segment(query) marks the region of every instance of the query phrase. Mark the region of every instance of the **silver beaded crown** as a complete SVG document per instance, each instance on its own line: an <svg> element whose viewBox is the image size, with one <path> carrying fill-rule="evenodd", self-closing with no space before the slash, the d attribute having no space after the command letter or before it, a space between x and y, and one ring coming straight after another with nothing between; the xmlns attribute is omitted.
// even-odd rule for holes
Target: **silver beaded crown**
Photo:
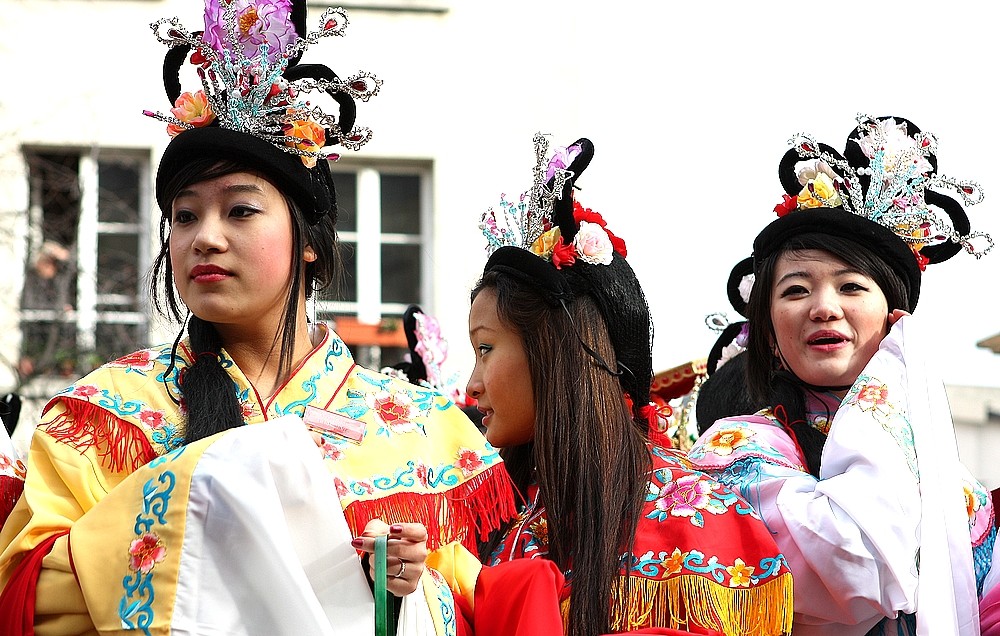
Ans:
<svg viewBox="0 0 1000 636"><path fill-rule="evenodd" d="M344 8L328 8L321 16L319 29L300 36L292 23L290 0L206 0L204 33L190 33L174 18L160 20L150 25L157 38L169 47L187 47L194 50L190 60L195 66L203 88L199 92L182 94L169 115L148 111L143 114L168 123L168 131L172 136L192 128L217 122L221 127L249 134L267 141L284 151L301 156L308 167L315 165L316 159L329 157L331 153L323 148L332 141L356 151L371 138L371 129L355 127L342 131L337 119L303 98L318 91L333 95L340 92L363 102L377 94L382 82L369 72L359 72L344 81L330 71L327 78L301 77L290 81L284 74L310 45L327 36L342 36L349 22Z"/></svg>
<svg viewBox="0 0 1000 636"><path fill-rule="evenodd" d="M811 136L803 133L796 134L788 142L803 160L815 160L795 170L803 189L796 199L786 196L786 202L800 208L841 206L846 210L890 229L916 253L924 246L953 241L978 258L992 249L994 242L988 234L978 231L962 234L925 199L928 188L946 188L957 193L967 207L983 201L983 193L979 183L967 180L958 180L938 174L928 158L936 154L938 141L933 134L923 131L908 136L906 124L891 118L878 119L862 114L857 117L859 137L848 142L857 144L868 161L867 167L856 167L839 155L823 150ZM862 181L868 179L867 187Z"/></svg>
<svg viewBox="0 0 1000 636"><path fill-rule="evenodd" d="M536 133L533 138L536 161L533 171L533 185L530 191L523 193L516 202L506 200L506 195L502 195L498 210L491 206L483 215L479 226L488 241L487 253L491 254L500 247L509 246L529 249L539 237L553 227L553 209L555 201L561 199L565 181L575 175L567 169L576 153L580 151L579 147L572 146L558 149L552 158L548 158L549 141L543 133ZM552 187L547 185L551 179Z"/></svg>

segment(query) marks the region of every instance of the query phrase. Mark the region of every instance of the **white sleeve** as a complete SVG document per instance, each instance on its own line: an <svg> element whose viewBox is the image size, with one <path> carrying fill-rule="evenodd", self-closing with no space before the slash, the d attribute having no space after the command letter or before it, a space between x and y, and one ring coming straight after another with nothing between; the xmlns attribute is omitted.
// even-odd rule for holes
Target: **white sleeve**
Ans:
<svg viewBox="0 0 1000 636"><path fill-rule="evenodd" d="M911 333L904 336L905 318L899 321L849 392L834 418L824 450L820 479L793 469L759 461L754 467L756 486L743 484L753 498L788 561L794 580L796 633L856 633L824 630L820 625L855 625L860 635L884 617L896 617L899 612L917 614L917 634L949 633L978 636L978 615L969 530L951 421L942 387L926 380L923 364L903 344L916 341Z"/></svg>

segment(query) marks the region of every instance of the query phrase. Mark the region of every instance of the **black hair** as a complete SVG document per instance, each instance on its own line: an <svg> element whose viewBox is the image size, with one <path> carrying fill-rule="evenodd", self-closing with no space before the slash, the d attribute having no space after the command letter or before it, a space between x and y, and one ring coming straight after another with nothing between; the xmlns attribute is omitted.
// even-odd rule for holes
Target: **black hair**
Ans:
<svg viewBox="0 0 1000 636"><path fill-rule="evenodd" d="M826 436L805 421L805 391L815 391L823 388L807 386L789 370L780 369L772 350L775 337L771 315L771 297L776 264L781 255L807 250L820 250L830 254L874 280L886 298L889 310L911 308L906 284L890 265L878 255L862 244L840 236L818 232L806 232L790 238L755 266L755 280L747 306L747 316L749 320L749 335L746 354L746 379L748 394L752 402L767 404L774 408L783 407L787 418L786 425L790 428L803 452L809 472L818 477Z"/></svg>
<svg viewBox="0 0 1000 636"><path fill-rule="evenodd" d="M541 500L546 509L550 558L563 570L572 568L573 578L567 633L571 636L596 636L610 631L612 589L619 573L622 550L631 548L644 499L651 462L646 444L648 423L635 417L625 400L625 391L621 380L596 360L600 357L612 370L617 366L616 349L607 324L596 302L586 294L565 305L547 302L539 289L509 273L493 269L486 272L472 293L473 301L485 288L495 292L498 318L521 336L530 371L535 408L535 433L533 442L500 450L516 488L523 494L534 480L538 483ZM492 535L479 554L487 559L511 524ZM638 391L648 396L649 381Z"/></svg>
<svg viewBox="0 0 1000 636"><path fill-rule="evenodd" d="M747 356L743 353L739 353L720 366L699 385L695 400L695 411L698 431L701 435L719 419L754 413L769 405L764 402L754 402L747 388L746 369Z"/></svg>
<svg viewBox="0 0 1000 636"><path fill-rule="evenodd" d="M188 321L188 334L195 359L182 373L179 383L187 414L185 444L245 423L231 379L221 366L219 356L223 345L220 335L212 324L192 315ZM292 220L291 284L288 291L283 324L273 343L279 350L278 375L284 376L291 370L295 331L301 318L298 314L298 296L304 284L306 297L337 282L341 271L335 225L335 214L322 215L315 224L306 223L304 212L295 201L284 195ZM169 253L170 209L163 209L160 226L160 250L154 261L150 277L150 293L153 306L158 312L179 321L184 319L174 283ZM208 158L191 161L173 175L164 189L164 200L171 202L182 189L188 186L238 172L255 172L239 162ZM315 261L304 264L301 255L308 245L316 255Z"/></svg>

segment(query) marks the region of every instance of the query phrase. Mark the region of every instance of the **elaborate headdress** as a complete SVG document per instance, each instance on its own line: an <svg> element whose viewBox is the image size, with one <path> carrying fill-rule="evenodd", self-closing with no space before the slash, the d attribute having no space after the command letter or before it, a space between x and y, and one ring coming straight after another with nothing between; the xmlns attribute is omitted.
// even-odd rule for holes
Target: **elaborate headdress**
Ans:
<svg viewBox="0 0 1000 636"><path fill-rule="evenodd" d="M984 196L977 182L953 179L937 173L937 139L903 118L858 116L858 126L849 136L843 154L805 134L796 134L779 165L779 179L786 193L774 210L780 218L766 226L754 241L754 272L762 261L792 237L809 231L838 236L862 243L884 258L906 285L912 309L917 303L921 273L928 264L943 262L963 249L979 258L994 246L991 237L981 232L972 232L964 207L979 203ZM942 189L954 191L963 203L943 193Z"/></svg>
<svg viewBox="0 0 1000 636"><path fill-rule="evenodd" d="M151 26L157 38L170 47L164 61L163 71L165 91L172 104L171 115L144 111L146 115L165 121L172 139L160 161L156 182L156 198L162 211L169 214L170 202L164 200L164 189L170 178L194 158L233 159L265 173L301 206L312 224L327 214L336 214L335 192L326 158L337 159L327 148L336 145L355 150L371 138L371 130L355 127L355 100L366 101L377 93L382 82L367 72L359 72L345 81L323 64L297 64L308 46L327 36L342 35L349 21L343 8L328 9L321 15L318 31L306 31L306 0L206 0L204 31L188 32L176 18L159 20ZM179 74L187 59L201 80L201 90L182 93ZM309 93L327 94L339 105L339 117L327 113L306 99Z"/></svg>
<svg viewBox="0 0 1000 636"><path fill-rule="evenodd" d="M536 161L532 188L513 203L501 197L500 207L488 209L480 225L488 241L489 258L484 270L503 272L535 288L546 301L556 306L571 304L579 295L587 295L593 300L604 318L617 357L618 369L608 369L618 374L621 385L632 401L634 416L640 417L640 410L648 405L652 371L651 360L652 326L645 296L632 269L625 260L626 248L624 242L610 231L601 215L575 201L573 194L575 183L593 158L593 144L584 137L565 148L559 148L550 159L547 154L549 143L543 134L535 134L534 139Z"/></svg>

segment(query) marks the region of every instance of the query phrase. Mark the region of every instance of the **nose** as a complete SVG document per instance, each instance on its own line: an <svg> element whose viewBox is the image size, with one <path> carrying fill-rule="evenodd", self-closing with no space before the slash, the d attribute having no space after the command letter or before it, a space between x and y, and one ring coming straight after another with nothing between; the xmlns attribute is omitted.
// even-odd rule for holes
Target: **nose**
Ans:
<svg viewBox="0 0 1000 636"><path fill-rule="evenodd" d="M816 321L825 322L839 319L843 317L843 312L836 291L832 289L822 288L814 290L812 297L812 305L810 308L810 319Z"/></svg>
<svg viewBox="0 0 1000 636"><path fill-rule="evenodd" d="M207 218L199 219L192 245L193 249L198 253L202 253L221 252L226 250L227 243L221 222L209 215Z"/></svg>
<svg viewBox="0 0 1000 636"><path fill-rule="evenodd" d="M471 375L466 388L466 394L478 400L485 390L479 371L479 365L477 364L473 371L472 375Z"/></svg>

